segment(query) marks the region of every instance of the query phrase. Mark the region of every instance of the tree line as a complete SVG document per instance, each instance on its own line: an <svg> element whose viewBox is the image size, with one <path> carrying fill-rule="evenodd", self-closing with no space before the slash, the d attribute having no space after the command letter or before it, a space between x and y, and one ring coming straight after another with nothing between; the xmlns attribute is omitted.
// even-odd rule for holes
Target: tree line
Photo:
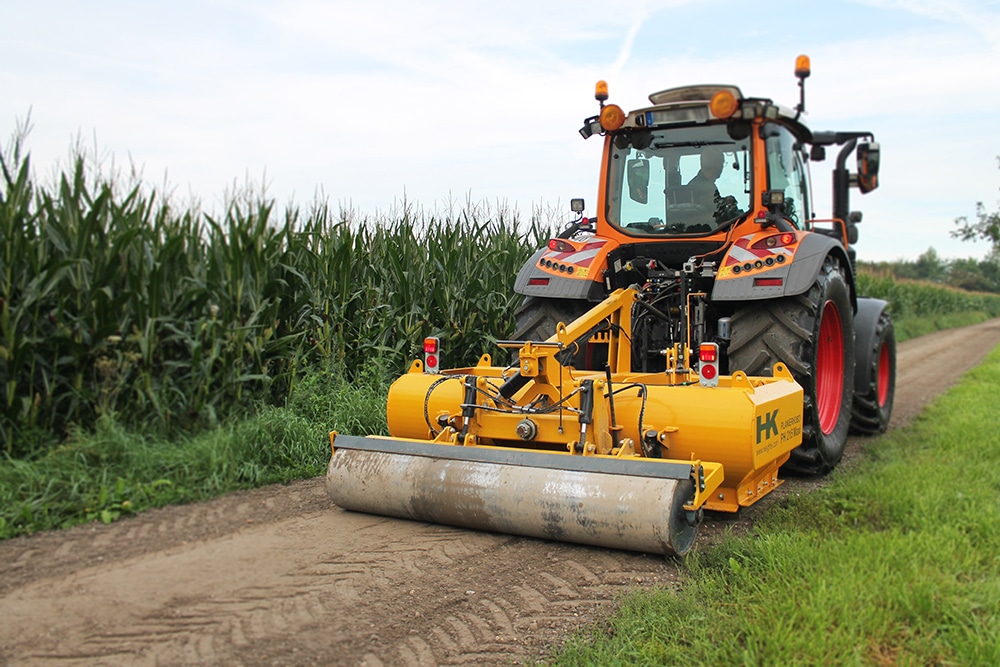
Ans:
<svg viewBox="0 0 1000 667"><path fill-rule="evenodd" d="M951 236L966 241L986 241L992 246L986 258L942 259L932 246L915 260L902 259L891 262L859 262L859 269L880 275L889 275L897 279L924 280L970 291L1000 293L1000 210L991 213L983 202L977 202L974 221L965 216L955 219L956 228L951 232Z"/></svg>

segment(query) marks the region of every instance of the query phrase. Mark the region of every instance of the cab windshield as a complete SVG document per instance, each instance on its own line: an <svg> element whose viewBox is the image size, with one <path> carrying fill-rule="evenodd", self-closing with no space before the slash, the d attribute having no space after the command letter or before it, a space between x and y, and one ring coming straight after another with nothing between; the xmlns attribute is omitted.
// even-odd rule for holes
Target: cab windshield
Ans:
<svg viewBox="0 0 1000 667"><path fill-rule="evenodd" d="M750 147L749 130L746 137L734 139L724 125L703 126L654 130L639 129L621 132L615 136L610 160L606 216L611 224L634 236L670 236L703 235L719 229L749 211L751 190Z"/></svg>

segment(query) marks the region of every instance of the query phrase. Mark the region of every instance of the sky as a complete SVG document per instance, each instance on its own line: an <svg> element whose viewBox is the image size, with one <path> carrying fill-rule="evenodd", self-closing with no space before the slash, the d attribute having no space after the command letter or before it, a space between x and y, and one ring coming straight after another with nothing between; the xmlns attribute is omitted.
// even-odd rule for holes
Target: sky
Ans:
<svg viewBox="0 0 1000 667"><path fill-rule="evenodd" d="M308 207L317 200L373 218L399 210L404 202L426 213L449 213L467 206L514 209L524 221L535 212L550 220L570 220L569 199L583 196L590 216L596 214L601 138L580 139L582 119L595 114L594 83L607 80L611 101L628 110L647 106L649 92L695 83L729 83L792 108L799 101L794 58L809 54L813 73L806 83L806 122L815 130L864 130L873 132L882 152L879 190L863 196L854 189L851 206L863 212L857 256L869 261L914 259L932 246L942 258L985 256L989 245L951 239L956 217L975 215L977 201L996 211L1000 198L1000 0L827 0L821 2L698 0L451 1L187 0L153 3L130 0L0 0L0 149L8 152L17 129L31 122L24 144L38 179L50 184L80 145L108 172L136 173L151 187L210 212L222 209L228 196L248 188L274 199L278 205ZM811 167L818 215L828 217L832 155Z"/></svg>

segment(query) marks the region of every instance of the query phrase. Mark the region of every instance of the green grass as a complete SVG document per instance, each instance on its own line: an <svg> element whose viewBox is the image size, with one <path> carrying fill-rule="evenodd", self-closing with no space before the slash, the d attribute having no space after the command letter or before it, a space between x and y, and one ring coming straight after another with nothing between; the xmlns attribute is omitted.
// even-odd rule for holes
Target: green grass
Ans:
<svg viewBox="0 0 1000 667"><path fill-rule="evenodd" d="M167 438L126 429L112 413L100 417L93 432L76 432L58 448L34 460L0 459L0 539L94 520L113 521L119 516L162 505L207 499L230 491L322 475L329 458L329 430L360 434L385 433L386 371L375 364L360 380L348 381L341 372L332 370L313 373L303 378L283 407L261 406L256 415L189 436Z"/></svg>
<svg viewBox="0 0 1000 667"><path fill-rule="evenodd" d="M1000 433L995 429L997 397L1000 393L1000 348L909 427L869 443L864 461L852 470L834 475L831 485L767 510L751 536L726 540L683 561L680 590L639 591L626 596L613 616L574 638L551 660L554 665L785 665L1000 665Z"/></svg>
<svg viewBox="0 0 1000 667"><path fill-rule="evenodd" d="M898 342L900 342L938 331L982 323L998 316L982 310L970 310L932 316L911 316L894 319L894 328Z"/></svg>

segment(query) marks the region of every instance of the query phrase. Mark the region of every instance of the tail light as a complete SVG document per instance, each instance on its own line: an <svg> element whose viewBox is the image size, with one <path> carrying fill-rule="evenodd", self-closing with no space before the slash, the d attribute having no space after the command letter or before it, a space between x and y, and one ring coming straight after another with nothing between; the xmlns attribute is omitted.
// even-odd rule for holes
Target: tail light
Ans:
<svg viewBox="0 0 1000 667"><path fill-rule="evenodd" d="M753 243L750 247L755 250L762 250L785 247L792 245L797 242L797 238L795 234L786 232L780 234L768 236Z"/></svg>
<svg viewBox="0 0 1000 667"><path fill-rule="evenodd" d="M719 346L715 343L702 343L699 347L699 370L700 382L701 386L714 387L718 385L719 365Z"/></svg>
<svg viewBox="0 0 1000 667"><path fill-rule="evenodd" d="M424 339L424 373L436 373L440 372L440 339L437 337L428 337Z"/></svg>

